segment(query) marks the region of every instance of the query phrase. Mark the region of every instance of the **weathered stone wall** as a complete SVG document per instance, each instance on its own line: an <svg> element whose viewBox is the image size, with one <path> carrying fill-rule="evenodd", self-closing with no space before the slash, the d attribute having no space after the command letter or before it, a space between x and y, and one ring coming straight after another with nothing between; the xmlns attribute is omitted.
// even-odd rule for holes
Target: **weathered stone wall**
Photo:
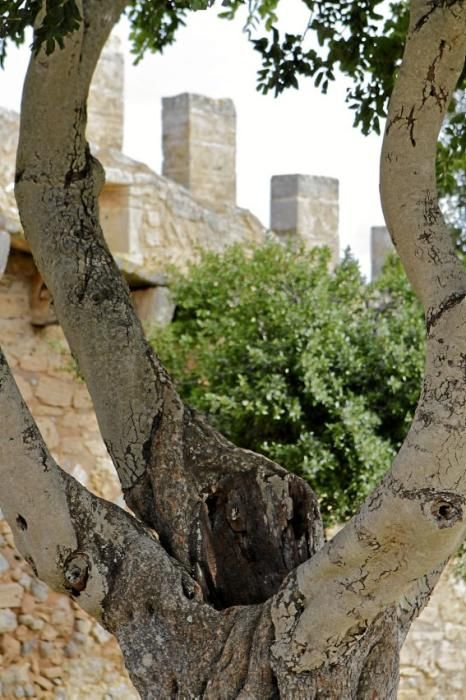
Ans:
<svg viewBox="0 0 466 700"><path fill-rule="evenodd" d="M119 153L99 150L98 155L106 170L108 184L102 192L100 206L103 230L113 252L124 254L131 260L152 271L165 271L171 264L183 270L188 263L197 260L202 249L220 252L232 244L257 245L264 242L269 234L256 217L246 210L231 206L221 213L208 209L194 200L186 189L162 176L157 175L146 166L136 162Z"/></svg>
<svg viewBox="0 0 466 700"><path fill-rule="evenodd" d="M220 251L237 242L245 246L262 244L270 234L254 215L248 211L234 206L226 206L223 212L215 212L196 202L185 188L155 173L147 166L130 159L115 149L94 147L95 152L106 170L106 182L101 195L100 208L102 228L113 253L122 255L151 273L165 271L171 264L183 270L189 262L197 260L202 250ZM6 230L18 237L22 233L14 198L13 187L15 153L19 123L18 114L0 109L0 163L0 230Z"/></svg>

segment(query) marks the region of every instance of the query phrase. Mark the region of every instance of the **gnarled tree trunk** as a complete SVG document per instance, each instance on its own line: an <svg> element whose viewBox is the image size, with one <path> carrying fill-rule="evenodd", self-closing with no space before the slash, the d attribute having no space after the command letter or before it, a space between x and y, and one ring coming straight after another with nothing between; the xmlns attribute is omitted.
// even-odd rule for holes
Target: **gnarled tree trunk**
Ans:
<svg viewBox="0 0 466 700"><path fill-rule="evenodd" d="M88 492L54 463L18 391L4 358L0 364L0 442L1 506L12 527L18 547L41 578L57 590L67 592L118 637L134 685L144 698L394 698L397 694L399 649L411 621L426 602L444 563L464 537L466 428L465 405L466 273L456 257L437 203L434 164L436 138L464 61L466 46L466 9L464 1L412 0L410 29L404 58L390 106L381 164L382 199L389 229L411 280L425 308L428 330L426 372L422 394L412 427L389 473L357 514L330 542L324 543L316 497L302 480L265 458L235 447L181 402L172 383L146 341L123 281L104 241L98 219L98 196L105 175L86 144L86 102L90 80L103 44L126 3L122 0L81 0L83 23L58 52L32 56L24 88L15 190L25 233L37 264L53 296L56 312L92 396L101 431L135 518Z"/></svg>

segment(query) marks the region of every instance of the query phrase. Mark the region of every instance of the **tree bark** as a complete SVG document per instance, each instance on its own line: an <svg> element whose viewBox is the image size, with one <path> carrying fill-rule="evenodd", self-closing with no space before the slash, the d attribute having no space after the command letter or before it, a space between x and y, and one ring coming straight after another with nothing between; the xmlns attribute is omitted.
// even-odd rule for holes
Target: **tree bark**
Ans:
<svg viewBox="0 0 466 700"><path fill-rule="evenodd" d="M57 590L65 590L118 637L131 678L143 698L396 698L399 648L412 620L425 603L445 562L464 537L465 367L464 354L466 275L456 256L437 204L434 166L435 142L466 52L466 10L464 2L413 0L405 54L389 110L381 164L381 192L388 227L425 309L428 328L426 372L422 394L411 429L389 473L357 514L329 543L324 543L317 501L309 486L268 459L233 446L196 413L183 405L169 377L146 341L128 293L105 242L98 222L98 197L105 175L85 142L86 102L91 77L103 44L126 3L122 0L82 0L83 23L58 52L32 56L24 88L16 180L16 194L24 230L37 264L53 297L58 317L90 391L102 433L135 518L88 493L53 462L2 358L0 365L0 412L7 417L0 441L1 502L21 551L42 578Z"/></svg>

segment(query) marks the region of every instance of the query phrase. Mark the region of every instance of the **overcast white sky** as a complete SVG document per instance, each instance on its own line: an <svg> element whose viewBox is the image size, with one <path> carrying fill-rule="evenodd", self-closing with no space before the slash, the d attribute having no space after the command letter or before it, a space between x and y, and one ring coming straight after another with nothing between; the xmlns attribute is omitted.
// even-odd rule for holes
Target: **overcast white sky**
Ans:
<svg viewBox="0 0 466 700"><path fill-rule="evenodd" d="M299 91L291 90L278 98L260 95L255 88L259 56L248 43L242 31L241 21L230 22L216 18L217 10L212 9L191 15L187 26L179 31L176 43L166 49L163 55L147 56L138 66L134 66L128 50L126 62L125 152L136 159L146 162L159 173L161 169L161 97L189 91L216 97L231 97L235 102L237 114L237 196L239 205L250 209L268 226L269 220L270 177L275 174L298 173L336 177L340 182L340 234L341 250L349 245L360 261L365 275L369 270L369 232L371 226L383 224L378 191L378 166L381 138L376 136L365 137L352 126L352 114L344 103L345 85L343 78L331 86L326 97L313 87L311 80L302 81ZM27 61L27 51L11 49L5 70L0 72L0 105L19 111L22 81ZM302 1L286 0L286 28L304 29L307 20ZM122 25L121 36L126 33Z"/></svg>

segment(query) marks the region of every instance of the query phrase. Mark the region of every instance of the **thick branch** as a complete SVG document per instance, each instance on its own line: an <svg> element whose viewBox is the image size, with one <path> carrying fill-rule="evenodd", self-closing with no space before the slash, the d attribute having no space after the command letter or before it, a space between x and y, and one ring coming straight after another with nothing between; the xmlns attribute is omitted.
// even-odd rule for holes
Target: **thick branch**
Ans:
<svg viewBox="0 0 466 700"><path fill-rule="evenodd" d="M103 173L100 166L90 155L85 138L87 93L93 70L104 42L125 3L121 2L85 3L85 14L94 12L88 23L66 41L65 48L47 56L42 52L36 57L32 55L24 87L17 163L16 192L21 219L35 259L52 294L59 319L91 393L103 436L116 465L123 487L130 488L145 471L146 461L144 450L151 436L152 423L161 412L164 375L154 363L131 304L127 287L118 272L106 245L98 221L98 195L103 182Z"/></svg>
<svg viewBox="0 0 466 700"><path fill-rule="evenodd" d="M440 569L465 536L466 450L465 383L466 289L465 274L454 253L435 201L427 200L436 191L433 170L437 134L448 100L464 62L466 27L466 7L464 2L416 2L403 63L390 110L382 164L384 204L390 226L405 265L427 309L436 304L437 313L430 316L425 379L415 419L390 472L348 525L309 561L297 569L277 597L272 612L277 639L272 649L277 674L293 671L299 673L327 666L353 654L390 606L398 607L401 628L405 630L411 618L424 602Z"/></svg>
<svg viewBox="0 0 466 700"><path fill-rule="evenodd" d="M410 27L402 64L390 102L381 160L381 199L388 228L409 277L428 315L435 316L444 306L454 303L466 294L466 271L457 257L438 204L435 168L435 157L438 135L453 92L463 67L466 50L466 8L463 0L444 2L429 0L412 0Z"/></svg>
<svg viewBox="0 0 466 700"><path fill-rule="evenodd" d="M112 504L108 504L92 495L70 476L60 469L51 456L27 407L21 397L4 356L0 352L0 414L2 418L2 429L0 433L0 455L1 507L12 529L18 548L38 576L56 590L75 596L83 607L99 619L102 615L103 603L111 582L111 572L125 554L125 544L143 531L135 520Z"/></svg>

